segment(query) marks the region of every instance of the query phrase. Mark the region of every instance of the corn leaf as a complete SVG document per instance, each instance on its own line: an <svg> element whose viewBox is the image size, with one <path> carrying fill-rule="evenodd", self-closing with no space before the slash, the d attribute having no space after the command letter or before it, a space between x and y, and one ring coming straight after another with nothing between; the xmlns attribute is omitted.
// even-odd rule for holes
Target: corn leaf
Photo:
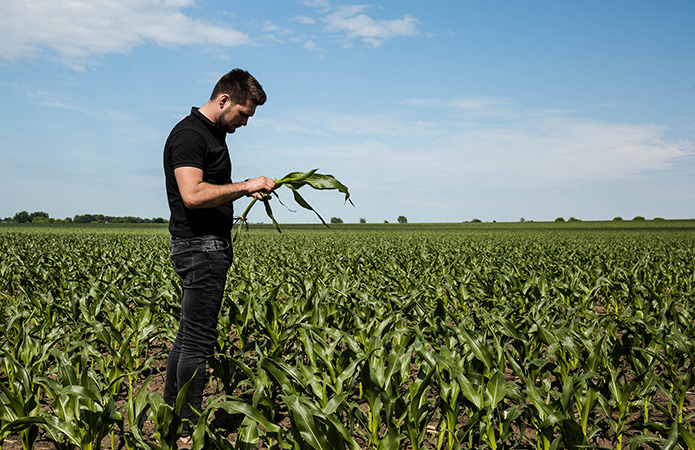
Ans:
<svg viewBox="0 0 695 450"><path fill-rule="evenodd" d="M292 191L295 202L303 208L314 212L324 225L328 228L328 225L318 212L310 205L298 191L301 187L308 186L317 190L337 190L344 195L344 200L354 206L347 186L346 186L331 175L315 173L319 169L314 169L307 172L292 172L279 179L275 179L275 191L284 185ZM236 241L241 229L247 224L247 218L251 209L258 199L254 198L242 214L237 219L236 230L233 234L233 241ZM282 232L274 216L270 205L271 195L266 195L263 199L266 213L273 223L278 232Z"/></svg>
<svg viewBox="0 0 695 450"><path fill-rule="evenodd" d="M314 420L314 416L310 408L303 404L299 397L292 395L290 396L280 396L285 402L291 414L293 424L297 429L302 438L313 448L317 450L332 450L323 433L318 428Z"/></svg>

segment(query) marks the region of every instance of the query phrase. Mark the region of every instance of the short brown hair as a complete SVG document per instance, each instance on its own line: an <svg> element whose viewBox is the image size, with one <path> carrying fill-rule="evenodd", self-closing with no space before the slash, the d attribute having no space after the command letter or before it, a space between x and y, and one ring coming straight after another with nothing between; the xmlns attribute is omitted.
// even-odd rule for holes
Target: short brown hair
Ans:
<svg viewBox="0 0 695 450"><path fill-rule="evenodd" d="M211 100L216 99L220 94L228 94L234 104L238 104L245 105L249 99L259 106L266 102L267 96L259 82L247 71L240 69L234 69L222 77L215 86L211 95Z"/></svg>

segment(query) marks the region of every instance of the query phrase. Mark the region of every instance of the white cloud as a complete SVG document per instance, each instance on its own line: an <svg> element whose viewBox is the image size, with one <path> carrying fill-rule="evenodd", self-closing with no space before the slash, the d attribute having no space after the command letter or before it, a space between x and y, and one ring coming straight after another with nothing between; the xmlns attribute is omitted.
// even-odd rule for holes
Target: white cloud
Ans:
<svg viewBox="0 0 695 450"><path fill-rule="evenodd" d="M419 35L420 31L416 28L420 22L408 13L400 19L376 19L365 13L368 9L373 9L374 5L361 4L357 5L332 6L328 1L316 0L304 0L303 5L318 8L318 18L306 16L295 16L291 20L303 24L310 25L319 22L324 24L323 30L337 37L342 48L353 48L353 41L358 41L373 48L382 45L386 40L398 37Z"/></svg>
<svg viewBox="0 0 695 450"><path fill-rule="evenodd" d="M322 50L316 43L311 40L304 42L304 47L309 50L319 52L323 51Z"/></svg>
<svg viewBox="0 0 695 450"><path fill-rule="evenodd" d="M615 102L616 101L612 101L610 102L609 102L594 104L589 105L590 108L611 108L615 107L620 106L619 103Z"/></svg>
<svg viewBox="0 0 695 450"><path fill-rule="evenodd" d="M639 199L622 192L657 185L655 192L665 192L662 188L678 165L695 155L695 142L670 140L664 137L667 130L659 125L609 123L580 118L552 117L544 119L531 118L494 127L482 127L463 132L441 129L439 134L430 136L426 144L420 139L408 139L412 146L392 138L387 129L384 137L373 135L341 136L303 148L292 160L297 167L319 167L326 172L331 172L351 189L357 210L339 210L329 203L322 204L320 198L314 206L321 211L337 211L373 220L394 219L400 214L406 214L408 218L423 222L444 220L444 212L452 219L459 220L477 217L501 220L507 213L530 218L550 220L570 210L572 215L593 214L595 218L609 218L625 208L623 200L639 203ZM580 198L593 195L584 211L578 208L567 195L576 195ZM683 211L659 214L682 217ZM684 190L674 188L679 195L686 195Z"/></svg>
<svg viewBox="0 0 695 450"><path fill-rule="evenodd" d="M469 184L485 183L489 186L527 188L546 188L556 186L578 186L603 182L627 180L642 177L647 171L671 169L680 157L695 153L695 143L691 141L676 141L665 138L666 128L652 124L618 124L573 117L549 117L545 118L532 118L511 122L503 126L482 127L454 133L443 137L432 151L435 160L448 161L440 169L453 175L457 174Z"/></svg>
<svg viewBox="0 0 695 450"><path fill-rule="evenodd" d="M450 99L408 99L403 101L402 104L416 106L444 108L457 109L463 110L473 115L482 116L507 115L514 115L509 107L511 104L509 100L497 98L454 98Z"/></svg>
<svg viewBox="0 0 695 450"><path fill-rule="evenodd" d="M345 38L349 40L356 39L375 47L379 46L387 39L400 36L413 36L418 34L417 26L420 22L410 15L405 15L403 19L383 20L375 20L362 12L374 6L368 5L339 6L323 19L326 24L325 29L330 32L345 33Z"/></svg>
<svg viewBox="0 0 695 450"><path fill-rule="evenodd" d="M345 114L314 110L300 110L292 112L293 116L290 120L258 118L258 123L268 125L279 131L304 133L318 135L325 135L334 133L359 135L425 135L435 133L436 124L429 122L404 120L394 115L376 114L361 115L357 114Z"/></svg>
<svg viewBox="0 0 695 450"><path fill-rule="evenodd" d="M269 20L263 20L257 22L252 20L260 30L266 33L275 33L283 35L290 35L295 33L291 28L284 28L276 24Z"/></svg>
<svg viewBox="0 0 695 450"><path fill-rule="evenodd" d="M45 51L56 54L59 60L78 69L92 61L96 57L111 53L123 53L147 42L168 46L203 44L230 46L247 44L251 41L248 36L226 25L188 17L180 9L194 4L192 0L141 1L137 0L74 0L67 2L55 0L25 0L18 2L3 2L3 13L0 19L0 57L9 60L29 59L38 57Z"/></svg>
<svg viewBox="0 0 695 450"><path fill-rule="evenodd" d="M291 19L293 21L301 24L310 25L315 24L315 20L312 18L307 16L303 16L299 15L301 16L296 16Z"/></svg>
<svg viewBox="0 0 695 450"><path fill-rule="evenodd" d="M327 0L303 0L301 3L306 6L323 8L327 8L330 7L330 2Z"/></svg>
<svg viewBox="0 0 695 450"><path fill-rule="evenodd" d="M336 148L335 161L325 163L325 167L340 167L348 173L359 173L366 183L377 177L385 183L396 186L404 179L418 178L424 191L436 191L442 180L455 180L456 185L472 189L482 186L506 189L543 189L642 179L655 171L672 170L682 158L695 155L695 142L688 140L678 141L667 137L669 129L655 124L614 123L573 116L566 111L515 109L509 100L481 99L455 99L449 104L478 111L503 106L508 115L494 117L479 115L472 119L460 120L455 117L441 118L434 114L427 114L427 121L409 119L405 114L349 114L312 110L296 111L290 120L259 119L259 124L270 126L284 135L295 133L320 136L324 142L312 157L326 159L330 157L330 147ZM429 99L404 102L417 106L429 104ZM423 116L416 108L415 117ZM431 104L442 104L439 99Z"/></svg>

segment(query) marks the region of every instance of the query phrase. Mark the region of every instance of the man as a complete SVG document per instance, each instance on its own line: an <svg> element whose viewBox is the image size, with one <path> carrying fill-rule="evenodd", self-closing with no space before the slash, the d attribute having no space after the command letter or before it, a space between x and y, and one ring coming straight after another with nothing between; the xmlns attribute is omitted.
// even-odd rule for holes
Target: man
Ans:
<svg viewBox="0 0 695 450"><path fill-rule="evenodd" d="M183 280L181 317L176 337L167 361L164 400L174 405L179 389L191 379L187 397L179 415L195 424L196 417L191 408L200 409L206 380L207 357L213 353L216 339L216 328L224 290L227 272L232 263L231 230L233 223L233 201L244 196L261 197L272 192L275 185L273 179L261 177L235 183L231 179L231 161L226 143L226 135L247 124L257 107L265 103L266 95L258 81L246 71L234 69L218 81L208 102L200 108L192 108L191 113L174 127L166 142L164 150L164 166L167 196L170 209L171 256L177 273ZM180 444L190 443L191 426L185 419Z"/></svg>

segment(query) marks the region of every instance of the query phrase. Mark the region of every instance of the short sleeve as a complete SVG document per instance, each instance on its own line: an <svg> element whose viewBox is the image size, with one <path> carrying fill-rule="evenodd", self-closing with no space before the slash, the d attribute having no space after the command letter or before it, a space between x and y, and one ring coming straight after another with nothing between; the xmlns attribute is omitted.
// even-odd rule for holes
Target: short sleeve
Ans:
<svg viewBox="0 0 695 450"><path fill-rule="evenodd" d="M204 138L196 131L188 129L181 130L172 137L169 144L172 167L174 169L181 167L194 167L203 170L205 166L205 158L206 146Z"/></svg>

